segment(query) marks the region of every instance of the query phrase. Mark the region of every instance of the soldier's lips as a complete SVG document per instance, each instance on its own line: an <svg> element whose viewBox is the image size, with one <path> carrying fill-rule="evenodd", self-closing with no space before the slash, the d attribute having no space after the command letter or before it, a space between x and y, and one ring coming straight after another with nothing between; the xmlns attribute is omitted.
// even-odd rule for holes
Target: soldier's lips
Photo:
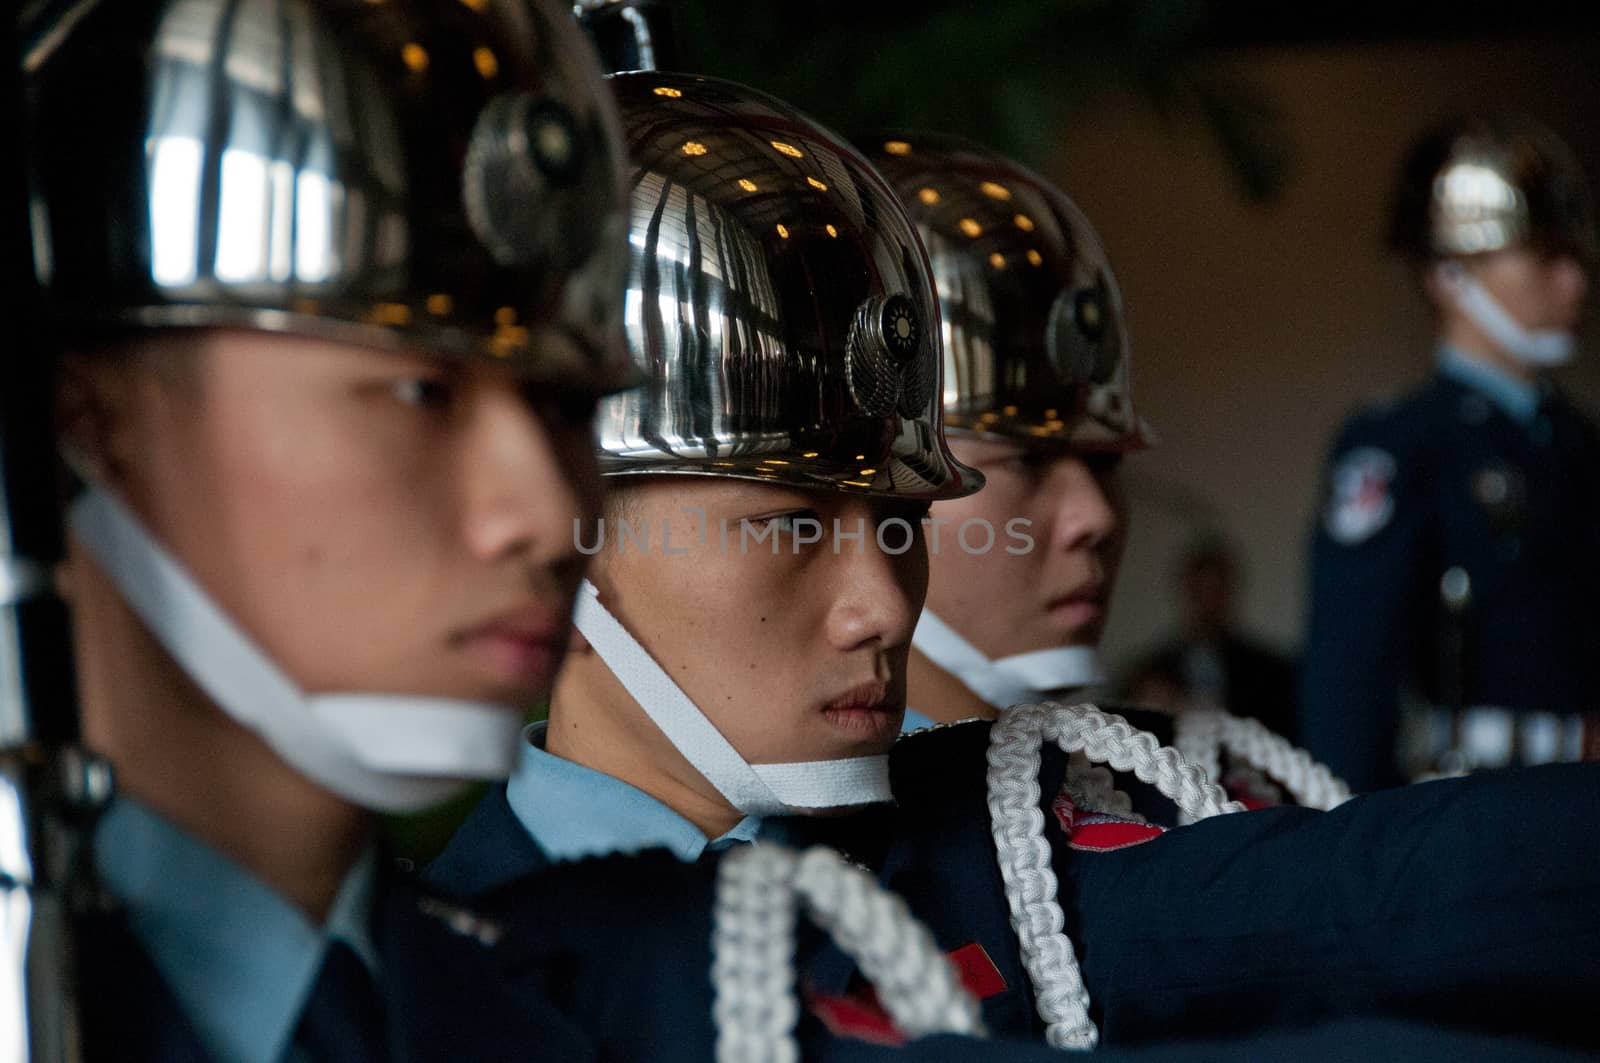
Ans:
<svg viewBox="0 0 1600 1063"><path fill-rule="evenodd" d="M874 680L856 686L826 703L822 709L822 715L838 729L853 736L868 738L885 738L897 733L901 724L902 707L888 700L888 688L885 682Z"/></svg>
<svg viewBox="0 0 1600 1063"><path fill-rule="evenodd" d="M565 617L541 605L533 605L506 611L483 623L458 635L454 641L459 649L482 664L497 680L524 688L536 695L548 691L565 653L568 629Z"/></svg>
<svg viewBox="0 0 1600 1063"><path fill-rule="evenodd" d="M1104 593L1098 589L1088 592L1080 592L1062 596L1047 603L1047 610L1051 618L1067 630L1077 631L1088 629L1103 623L1106 611Z"/></svg>

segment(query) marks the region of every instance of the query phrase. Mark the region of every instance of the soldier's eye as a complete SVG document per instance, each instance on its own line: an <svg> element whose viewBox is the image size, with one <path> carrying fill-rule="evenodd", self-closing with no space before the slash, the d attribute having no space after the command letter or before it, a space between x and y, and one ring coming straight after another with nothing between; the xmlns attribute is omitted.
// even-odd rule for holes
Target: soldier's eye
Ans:
<svg viewBox="0 0 1600 1063"><path fill-rule="evenodd" d="M441 377L416 376L397 379L391 383L390 390L394 397L404 404L425 409L443 409L448 407L454 397L455 390L451 382Z"/></svg>
<svg viewBox="0 0 1600 1063"><path fill-rule="evenodd" d="M793 535L803 528L814 532L820 525L817 512L808 508L772 517L758 522L772 528L778 534Z"/></svg>

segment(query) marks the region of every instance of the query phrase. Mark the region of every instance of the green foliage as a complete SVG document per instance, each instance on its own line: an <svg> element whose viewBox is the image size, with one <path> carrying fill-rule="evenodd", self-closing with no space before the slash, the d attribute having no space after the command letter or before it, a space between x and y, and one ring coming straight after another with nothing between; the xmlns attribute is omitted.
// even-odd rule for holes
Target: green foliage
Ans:
<svg viewBox="0 0 1600 1063"><path fill-rule="evenodd" d="M1203 0L929 0L913 7L839 0L786 3L681 0L671 5L687 68L763 88L846 133L888 128L933 129L968 135L1031 164L1045 164L1074 113L1102 94L1123 93L1143 98L1166 122L1194 126L1209 135L1229 161L1247 199L1271 199L1289 174L1291 157L1280 114L1262 90L1216 69L1215 57L1199 46L1208 6Z"/></svg>

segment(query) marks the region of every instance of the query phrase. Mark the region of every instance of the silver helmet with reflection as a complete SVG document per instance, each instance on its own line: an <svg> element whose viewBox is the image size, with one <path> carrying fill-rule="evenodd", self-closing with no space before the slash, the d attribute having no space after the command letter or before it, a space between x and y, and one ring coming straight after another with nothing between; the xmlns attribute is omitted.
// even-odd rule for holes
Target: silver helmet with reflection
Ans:
<svg viewBox="0 0 1600 1063"><path fill-rule="evenodd" d="M618 126L598 65L565 4L521 0L128 0L92 4L35 3L24 26L36 269L57 334L70 343L131 329L209 326L257 328L506 364L525 375L606 391L636 380L620 334L626 218Z"/></svg>
<svg viewBox="0 0 1600 1063"><path fill-rule="evenodd" d="M977 490L982 478L953 459L942 436L936 306L930 272L913 224L879 174L852 147L796 110L762 93L721 80L656 72L613 75L631 166L631 256L625 314L628 344L649 373L648 384L603 403L597 423L602 470L610 475L673 474L719 475L806 487L925 499L955 497Z"/></svg>
<svg viewBox="0 0 1600 1063"><path fill-rule="evenodd" d="M940 304L944 358L943 407L950 430L1004 436L1034 447L1131 450L1149 445L1152 433L1132 408L1128 337L1119 290L1101 241L1083 213L1054 185L1004 156L970 141L948 135L898 132L862 139L864 150L902 198L928 250Z"/></svg>
<svg viewBox="0 0 1600 1063"><path fill-rule="evenodd" d="M1403 161L1392 204L1389 244L1396 250L1418 261L1522 248L1570 254L1591 265L1597 260L1597 238L1592 198L1587 180L1572 150L1551 131L1523 115L1505 114L1459 117L1441 122L1420 136Z"/></svg>

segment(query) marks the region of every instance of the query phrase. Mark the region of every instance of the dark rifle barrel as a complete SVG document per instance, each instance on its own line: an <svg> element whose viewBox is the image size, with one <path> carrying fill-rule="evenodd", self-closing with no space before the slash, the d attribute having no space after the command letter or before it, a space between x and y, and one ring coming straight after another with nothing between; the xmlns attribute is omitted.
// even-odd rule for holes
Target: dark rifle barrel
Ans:
<svg viewBox="0 0 1600 1063"><path fill-rule="evenodd" d="M22 890L26 905L7 896L0 925L16 917L24 926L6 926L4 962L13 977L0 981L0 1037L23 1036L23 1058L33 1063L57 1063L81 1058L72 958L70 917L86 832L79 797L69 766L85 763L77 754L78 718L67 613L55 592L54 574L63 544L56 455L51 422L52 360L44 340L29 227L26 127L17 15L9 12L0 28L6 60L0 76L0 228L0 316L8 340L0 349L0 896Z"/></svg>

